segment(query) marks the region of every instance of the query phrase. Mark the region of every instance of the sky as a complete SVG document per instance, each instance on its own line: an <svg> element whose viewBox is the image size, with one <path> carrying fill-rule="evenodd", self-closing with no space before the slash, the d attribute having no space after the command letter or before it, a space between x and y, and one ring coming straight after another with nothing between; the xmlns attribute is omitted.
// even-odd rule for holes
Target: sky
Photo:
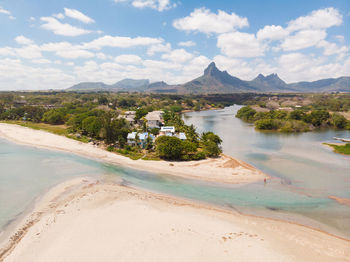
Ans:
<svg viewBox="0 0 350 262"><path fill-rule="evenodd" d="M227 70L230 74L245 80L251 80L261 73L265 75L276 73L286 82L309 81L333 77L350 76L350 0L295 0L291 1L271 0L222 0L218 1L174 0L30 0L0 1L0 90L33 90L64 89L80 82L101 82L112 84L125 78L148 79L152 82L165 81L169 84L180 84L191 80L201 75L210 62L214 61L220 70Z"/></svg>

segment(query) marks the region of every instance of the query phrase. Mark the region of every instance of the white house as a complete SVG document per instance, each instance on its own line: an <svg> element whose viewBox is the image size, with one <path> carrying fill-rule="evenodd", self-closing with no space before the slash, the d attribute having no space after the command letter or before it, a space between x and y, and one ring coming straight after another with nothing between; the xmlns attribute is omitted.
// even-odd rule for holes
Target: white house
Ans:
<svg viewBox="0 0 350 262"><path fill-rule="evenodd" d="M131 146L136 146L136 138L137 132L131 132L133 133L129 133L127 137L127 144Z"/></svg>
<svg viewBox="0 0 350 262"><path fill-rule="evenodd" d="M160 130L160 133L158 134L162 135L173 136L175 133L175 127L173 126L162 126Z"/></svg>
<svg viewBox="0 0 350 262"><path fill-rule="evenodd" d="M163 117L164 113L163 111L152 111L147 114L145 118L147 121L147 126L150 128L160 128L164 123Z"/></svg>

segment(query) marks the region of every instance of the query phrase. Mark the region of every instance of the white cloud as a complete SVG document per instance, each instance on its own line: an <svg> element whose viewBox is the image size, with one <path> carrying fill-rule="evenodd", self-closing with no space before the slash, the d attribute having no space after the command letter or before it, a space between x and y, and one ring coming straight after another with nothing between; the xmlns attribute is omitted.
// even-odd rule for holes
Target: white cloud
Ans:
<svg viewBox="0 0 350 262"><path fill-rule="evenodd" d="M8 57L10 56L23 58L27 59L31 59L42 58L41 50L40 50L39 46L32 44L28 45L25 45L19 48L15 48L9 47L0 48L0 56L4 56Z"/></svg>
<svg viewBox="0 0 350 262"><path fill-rule="evenodd" d="M65 16L61 13L57 13L59 14L53 14L52 16L56 18L61 20L65 18Z"/></svg>
<svg viewBox="0 0 350 262"><path fill-rule="evenodd" d="M19 57L27 59L31 59L42 58L42 56L40 48L36 45L27 45L20 48L16 49L16 52Z"/></svg>
<svg viewBox="0 0 350 262"><path fill-rule="evenodd" d="M25 37L22 35L18 36L15 39L15 40L18 44L25 45L29 45L34 44L34 41L30 39Z"/></svg>
<svg viewBox="0 0 350 262"><path fill-rule="evenodd" d="M139 56L135 55L120 55L115 58L115 62L121 64L130 64L137 65L142 63L142 59Z"/></svg>
<svg viewBox="0 0 350 262"><path fill-rule="evenodd" d="M349 47L345 46L343 46L339 47L336 43L332 43L325 40L322 40L322 41L318 43L317 47L324 48L324 50L323 54L327 56L336 54L339 55L345 55L345 53L349 51Z"/></svg>
<svg viewBox="0 0 350 262"><path fill-rule="evenodd" d="M280 40L286 37L289 33L288 31L284 29L280 26L270 25L271 26L266 26L262 29L260 29L257 33L257 38L259 41L264 40Z"/></svg>
<svg viewBox="0 0 350 262"><path fill-rule="evenodd" d="M294 35L288 37L282 42L281 46L284 50L289 51L299 50L302 49L314 46L316 45L327 36L326 32L323 30L304 30L298 32Z"/></svg>
<svg viewBox="0 0 350 262"><path fill-rule="evenodd" d="M311 54L312 55L307 55L299 53L291 53L282 55L278 60L278 65L279 75L288 82L294 82L302 80L307 81L313 81L321 79L338 77L350 74L350 71L348 67L350 59L346 61L336 62L332 62L327 59L320 57L315 57Z"/></svg>
<svg viewBox="0 0 350 262"><path fill-rule="evenodd" d="M105 53L100 52L99 51L96 55L97 58L102 60L106 60L108 58L107 55L103 54Z"/></svg>
<svg viewBox="0 0 350 262"><path fill-rule="evenodd" d="M242 28L248 26L248 19L244 17L239 16L234 13L229 14L223 11L219 10L217 14L213 13L208 9L205 8L195 9L189 16L178 19L173 22L173 26L179 30L188 31L186 32L195 31L201 32L206 34L215 33L225 33L233 31L238 28Z"/></svg>
<svg viewBox="0 0 350 262"><path fill-rule="evenodd" d="M239 32L231 32L233 33L222 34L218 36L217 47L220 48L222 53L230 57L256 57L264 55L265 48L261 44L256 38L254 34L251 34Z"/></svg>
<svg viewBox="0 0 350 262"><path fill-rule="evenodd" d="M220 70L227 70L229 74L244 80L250 80L254 78L261 73L267 75L276 72L276 68L266 63L260 59L255 59L249 62L242 59L234 58L229 57L221 55L216 55L213 59L216 64Z"/></svg>
<svg viewBox="0 0 350 262"><path fill-rule="evenodd" d="M10 11L9 11L5 9L0 6L0 13L2 14L11 15Z"/></svg>
<svg viewBox="0 0 350 262"><path fill-rule="evenodd" d="M0 76L1 80L0 87L1 90L19 90L17 89L26 90L24 89L31 90L45 89L56 88L64 88L71 85L75 82L75 78L59 69L50 67L30 66L24 64L21 60L17 59L11 59L7 58L5 59L0 59Z"/></svg>
<svg viewBox="0 0 350 262"><path fill-rule="evenodd" d="M81 12L75 9L64 8L65 14L66 16L80 21L87 24L94 23L95 21L91 18L87 16Z"/></svg>
<svg viewBox="0 0 350 262"><path fill-rule="evenodd" d="M171 44L169 43L164 44L160 43L159 44L155 44L150 46L147 51L147 55L152 56L157 53L163 53L170 52L171 50Z"/></svg>
<svg viewBox="0 0 350 262"><path fill-rule="evenodd" d="M36 59L32 60L33 63L40 64L49 64L52 62L50 60L46 59Z"/></svg>
<svg viewBox="0 0 350 262"><path fill-rule="evenodd" d="M83 35L91 33L92 31L73 26L69 24L65 23L62 23L56 19L52 17L41 17L40 20L44 22L46 22L45 23L41 25L41 27L52 32L57 35L68 36L72 36L70 37Z"/></svg>
<svg viewBox="0 0 350 262"><path fill-rule="evenodd" d="M107 35L102 37L101 37L94 40L90 42L83 44L83 48L88 49L96 49L98 50L104 47L111 47L128 48L138 46L148 46L156 44L161 44L164 40L160 38L143 37L139 37L133 38L129 37L113 36Z"/></svg>
<svg viewBox="0 0 350 262"><path fill-rule="evenodd" d="M183 42L179 42L178 45L180 46L187 47L191 47L196 45L196 43L192 41L185 41Z"/></svg>
<svg viewBox="0 0 350 262"><path fill-rule="evenodd" d="M340 43L344 43L345 39L343 35L336 35L335 37Z"/></svg>
<svg viewBox="0 0 350 262"><path fill-rule="evenodd" d="M45 44L40 47L42 51L51 52L53 52L58 56L68 59L86 58L90 58L96 56L92 52L85 50L80 46L76 45L72 45L71 43L67 42L59 42L57 43L49 43Z"/></svg>
<svg viewBox="0 0 350 262"><path fill-rule="evenodd" d="M343 18L339 11L336 9L332 7L329 8L321 9L313 11L312 13L306 16L303 16L289 22L288 25L287 29L290 33L291 32L299 30L312 29L324 29L335 26L338 26L342 24Z"/></svg>
<svg viewBox="0 0 350 262"><path fill-rule="evenodd" d="M132 5L137 8L146 8L144 7L151 8L157 10L161 12L165 10L167 10L173 7L176 7L176 4L172 4L170 0L134 0L133 2L132 0Z"/></svg>
<svg viewBox="0 0 350 262"><path fill-rule="evenodd" d="M10 19L12 20L17 19L13 16L12 16L11 12L7 10L0 6L0 14L4 14L8 16L9 18Z"/></svg>
<svg viewBox="0 0 350 262"><path fill-rule="evenodd" d="M1 48L0 49L0 56L16 56L16 53L14 48L8 47L3 47Z"/></svg>
<svg viewBox="0 0 350 262"><path fill-rule="evenodd" d="M164 59L172 61L176 63L182 63L186 62L194 57L193 56L193 55L189 53L183 49L176 49L168 53L162 55L162 59Z"/></svg>
<svg viewBox="0 0 350 262"><path fill-rule="evenodd" d="M172 3L172 1L170 0L114 0L114 2L119 3L131 3L133 7L138 8L150 8L156 10L160 12L176 7L176 3Z"/></svg>

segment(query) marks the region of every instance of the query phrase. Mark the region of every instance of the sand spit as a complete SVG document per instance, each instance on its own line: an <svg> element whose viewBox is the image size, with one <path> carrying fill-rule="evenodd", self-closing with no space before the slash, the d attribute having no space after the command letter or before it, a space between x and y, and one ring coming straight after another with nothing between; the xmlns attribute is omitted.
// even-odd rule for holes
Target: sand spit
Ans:
<svg viewBox="0 0 350 262"><path fill-rule="evenodd" d="M25 219L10 241L6 243L0 256L0 261L10 262L15 261L67 261L175 261L350 261L350 242L334 237L322 232L290 223L242 215L199 204L195 204L188 201L128 188L113 184L106 184L86 179L76 179L59 185L50 191L38 204L32 214Z"/></svg>
<svg viewBox="0 0 350 262"><path fill-rule="evenodd" d="M218 158L198 161L179 162L163 161L132 160L126 157L113 153L107 151L103 149L90 144L83 143L75 140L43 131L28 128L16 125L0 123L0 138L4 138L17 143L31 146L68 152L110 163L145 171L163 174L167 174L189 178L215 182L238 184L243 183L250 183L259 181L269 177L260 171L244 162L225 155Z"/></svg>

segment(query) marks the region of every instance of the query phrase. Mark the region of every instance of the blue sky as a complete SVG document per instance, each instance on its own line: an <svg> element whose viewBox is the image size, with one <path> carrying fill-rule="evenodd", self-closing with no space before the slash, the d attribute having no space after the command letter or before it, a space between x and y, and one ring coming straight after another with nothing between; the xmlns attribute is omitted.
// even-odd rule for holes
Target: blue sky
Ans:
<svg viewBox="0 0 350 262"><path fill-rule="evenodd" d="M74 0L53 1L33 0L0 1L0 22L1 26L0 45L0 90L37 89L66 88L79 82L88 81L100 81L111 84L124 78L146 78L155 81L163 80L171 84L182 83L201 75L204 69L211 61L215 61L219 68L245 80L253 79L260 73L267 74L276 73L287 82L292 82L350 75L350 0L310 0L306 1L254 0L203 1L143 0L102 0L98 1Z"/></svg>

